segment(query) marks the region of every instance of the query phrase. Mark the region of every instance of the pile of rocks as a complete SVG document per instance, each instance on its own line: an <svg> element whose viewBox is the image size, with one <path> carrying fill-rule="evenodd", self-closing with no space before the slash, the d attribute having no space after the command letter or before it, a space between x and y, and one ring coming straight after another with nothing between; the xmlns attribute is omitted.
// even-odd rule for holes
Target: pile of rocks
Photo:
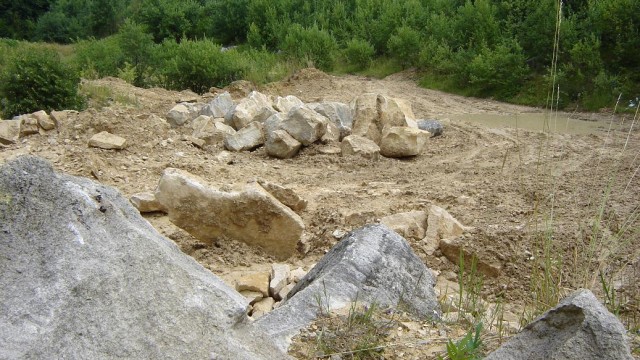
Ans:
<svg viewBox="0 0 640 360"><path fill-rule="evenodd" d="M332 146L344 155L359 155L376 160L380 156L399 158L420 155L429 136L442 133L442 128L433 123L417 122L409 103L403 100L370 93L360 95L349 104L335 102L305 103L293 95L272 98L254 90L236 103L228 92L217 95L209 104L179 103L166 114L167 121L173 128L190 124L193 130L192 138L202 145L223 144L228 151L249 151L264 146L268 155L278 158L290 158L295 156L301 148L316 143Z"/></svg>
<svg viewBox="0 0 640 360"><path fill-rule="evenodd" d="M288 264L272 264L270 273L262 272L253 273L239 278L235 283L235 287L238 292L245 297L249 306L249 315L256 319L276 308L284 301L289 293L298 282L308 273L301 266L292 271Z"/></svg>
<svg viewBox="0 0 640 360"><path fill-rule="evenodd" d="M6 145L15 144L19 139L33 134L44 133L44 132L56 129L60 123L64 121L68 115L68 111L54 111L48 114L44 111L38 111L31 114L20 115L11 120L4 120L0 121L0 145Z"/></svg>

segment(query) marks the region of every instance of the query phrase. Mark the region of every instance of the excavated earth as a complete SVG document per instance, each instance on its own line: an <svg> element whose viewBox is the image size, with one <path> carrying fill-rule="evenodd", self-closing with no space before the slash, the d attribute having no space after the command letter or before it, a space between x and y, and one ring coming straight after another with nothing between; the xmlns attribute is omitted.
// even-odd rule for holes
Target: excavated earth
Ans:
<svg viewBox="0 0 640 360"><path fill-rule="evenodd" d="M466 98L418 87L410 72L378 80L354 76L336 77L309 69L296 73L287 80L258 88L267 95L295 95L305 102L337 101L347 103L359 94L373 92L410 101L417 118L436 118L444 123L444 135L430 138L422 155L404 160L382 158L378 161L325 153L323 145L311 145L293 159L281 160L268 157L262 148L252 152L228 153L221 144L200 149L183 138L193 132L188 126L172 129L162 120L170 109L181 100L209 101L212 96L158 89L140 89L114 78L86 82L85 86L109 89L113 101L107 106L96 106L72 116L57 130L25 137L17 143L0 149L0 163L25 152L47 158L59 172L88 177L117 188L126 195L154 190L165 167L183 169L221 187L258 178L292 188L309 203L302 215L307 230L297 252L287 263L307 269L338 241L333 233L348 231L391 214L416 210L428 210L432 203L445 209L471 230L464 238L466 249L485 262L498 265L499 273L484 278L483 298L490 302L502 302L519 309L530 297L531 274L541 233L552 231L562 262L553 264L567 275L585 266L600 270L615 279L616 288L628 294L628 308L637 310L637 275L640 246L637 218L631 229L625 228L627 219L637 213L640 202L640 124L633 124L633 114L612 117L609 113L563 113L548 115L542 109L512 105L484 99ZM162 214L144 215L161 232L214 273L229 281L244 273L268 269L275 260L258 250L226 238L207 246L175 226ZM451 282L458 267L437 251L431 255L418 240L410 244L429 267ZM104 130L128 139L125 150L103 150L86 146L90 137ZM604 241L589 264L579 263L595 221L600 215L603 225L596 230ZM420 358L418 349L388 352L387 357ZM588 285L602 298L597 276ZM231 88L233 96L238 100L246 89ZM568 289L583 285L566 281L561 285ZM624 241L608 241L620 232ZM542 132L546 117L550 131Z"/></svg>

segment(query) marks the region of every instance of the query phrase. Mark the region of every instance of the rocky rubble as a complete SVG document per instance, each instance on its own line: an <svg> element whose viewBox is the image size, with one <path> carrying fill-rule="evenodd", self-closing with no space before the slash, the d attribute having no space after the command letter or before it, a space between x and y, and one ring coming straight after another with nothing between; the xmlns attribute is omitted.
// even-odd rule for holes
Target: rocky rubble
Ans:
<svg viewBox="0 0 640 360"><path fill-rule="evenodd" d="M194 130L193 137L201 139L209 146L221 142L228 151L252 151L264 144L268 155L283 159L294 157L302 148L316 143L335 144L342 142L342 153L347 156L355 154L376 160L380 154L386 157L400 158L417 156L421 154L431 133L421 130L414 119L414 115L410 104L404 100L390 98L377 94L368 94L360 95L349 104L333 102L305 104L295 96L277 97L273 99L257 91L253 91L236 103L227 92L217 95L210 103L203 105L184 103L174 106L167 114L167 121L172 127L182 126L192 122Z"/></svg>

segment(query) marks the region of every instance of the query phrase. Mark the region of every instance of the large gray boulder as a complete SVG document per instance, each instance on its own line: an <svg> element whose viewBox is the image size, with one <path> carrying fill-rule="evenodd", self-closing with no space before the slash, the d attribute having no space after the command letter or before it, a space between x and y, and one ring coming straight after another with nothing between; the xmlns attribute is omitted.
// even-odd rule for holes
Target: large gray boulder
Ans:
<svg viewBox="0 0 640 360"><path fill-rule="evenodd" d="M433 137L441 135L443 132L443 126L441 122L437 120L431 119L421 119L416 121L418 128L422 130L427 131L432 134Z"/></svg>
<svg viewBox="0 0 640 360"><path fill-rule="evenodd" d="M384 225L369 225L348 234L322 258L318 264L290 291L284 304L255 322L271 335L283 350L287 349L291 338L315 319L320 311L339 309L349 305L354 301L365 304L375 303L381 306L397 307L401 301L403 309L418 317L439 319L441 313L434 290L435 280L430 271L413 251L405 239Z"/></svg>
<svg viewBox="0 0 640 360"><path fill-rule="evenodd" d="M266 336L247 321L245 299L179 249L173 242L158 234L115 189L85 179L56 174L48 163L35 157L21 157L0 167L0 331L0 359L42 359L46 358L87 359L269 359L285 357Z"/></svg>
<svg viewBox="0 0 640 360"><path fill-rule="evenodd" d="M286 259L293 255L304 230L304 224L301 218L291 209L283 204L257 183L239 185L226 191L211 187L203 180L187 172L171 168L166 168L160 180L155 195L162 206L167 210L170 220L176 225L206 243L211 243L220 238L232 239L260 247L266 252L280 259Z"/></svg>
<svg viewBox="0 0 640 360"><path fill-rule="evenodd" d="M605 360L632 359L629 347L625 339L625 329L618 319L605 308L589 290L582 289L575 292L563 300L555 307L525 327L522 332L512 338L493 353L489 354L485 359L491 360L514 359L567 360L571 359L580 360Z"/></svg>

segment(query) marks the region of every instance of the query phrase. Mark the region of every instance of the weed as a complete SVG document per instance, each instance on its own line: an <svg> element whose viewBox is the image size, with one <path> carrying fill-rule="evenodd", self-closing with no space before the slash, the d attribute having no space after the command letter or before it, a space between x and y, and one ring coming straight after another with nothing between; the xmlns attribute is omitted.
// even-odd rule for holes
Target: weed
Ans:
<svg viewBox="0 0 640 360"><path fill-rule="evenodd" d="M446 348L446 357L438 356L439 360L449 359L450 360L470 360L481 359L480 349L482 345L481 333L483 329L483 323L479 322L474 329L470 329L464 337L455 343L451 340L448 341Z"/></svg>

